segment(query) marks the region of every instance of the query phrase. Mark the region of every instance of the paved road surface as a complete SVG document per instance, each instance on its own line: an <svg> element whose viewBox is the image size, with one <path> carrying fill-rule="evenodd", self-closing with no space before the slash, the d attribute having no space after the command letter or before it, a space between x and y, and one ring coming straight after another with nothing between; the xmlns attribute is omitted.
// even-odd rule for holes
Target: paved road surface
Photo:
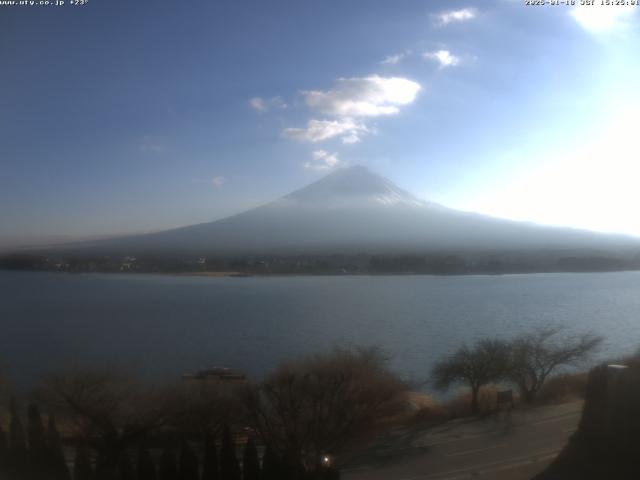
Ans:
<svg viewBox="0 0 640 480"><path fill-rule="evenodd" d="M581 401L567 404L513 412L510 417L505 413L487 419L454 421L427 431L400 431L377 443L363 456L352 461L350 466L342 470L342 479L347 480L453 480L473 478L492 479L526 479L544 468L557 454L565 444L570 434L576 429L582 406Z"/></svg>

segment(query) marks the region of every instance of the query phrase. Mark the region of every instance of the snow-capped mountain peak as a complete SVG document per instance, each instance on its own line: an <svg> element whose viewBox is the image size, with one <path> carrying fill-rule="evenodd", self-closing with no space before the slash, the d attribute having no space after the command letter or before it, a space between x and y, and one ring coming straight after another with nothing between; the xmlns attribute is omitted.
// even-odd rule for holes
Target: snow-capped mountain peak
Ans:
<svg viewBox="0 0 640 480"><path fill-rule="evenodd" d="M275 201L221 220L151 234L110 239L86 244L97 252L118 252L129 255L187 252L192 255L339 253L439 252L518 251L563 251L567 249L637 248L638 240L559 228L544 227L462 212L422 200L364 167L357 166L336 170L320 180Z"/></svg>
<svg viewBox="0 0 640 480"><path fill-rule="evenodd" d="M282 199L287 202L304 203L322 203L327 205L346 204L396 205L419 206L426 206L427 202L421 200L410 193L402 189L389 180L374 173L364 166L352 166L339 169L311 184L286 196Z"/></svg>

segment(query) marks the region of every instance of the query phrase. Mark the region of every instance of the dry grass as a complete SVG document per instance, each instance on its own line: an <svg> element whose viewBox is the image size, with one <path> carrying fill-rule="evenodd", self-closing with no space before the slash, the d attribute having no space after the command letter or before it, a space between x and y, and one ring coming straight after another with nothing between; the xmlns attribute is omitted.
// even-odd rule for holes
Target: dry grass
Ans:
<svg viewBox="0 0 640 480"><path fill-rule="evenodd" d="M553 404L564 403L584 397L587 383L587 373L562 374L551 378L544 384L537 397L536 404Z"/></svg>
<svg viewBox="0 0 640 480"><path fill-rule="evenodd" d="M453 398L443 403L439 403L435 401L430 397L426 395L422 395L423 401L414 403L414 409L411 415L407 416L404 423L409 426L418 426L425 427L435 425L449 420L471 416L471 396L469 392L463 391ZM496 404L496 400L498 388L491 385L482 388L479 395L479 415L482 416L491 414L495 412Z"/></svg>
<svg viewBox="0 0 640 480"><path fill-rule="evenodd" d="M470 392L463 392L445 404L452 418L457 418L471 416L471 396ZM479 410L478 415L481 416L487 415L495 412L498 388L492 385L489 385L484 387L480 390L478 398Z"/></svg>
<svg viewBox="0 0 640 480"><path fill-rule="evenodd" d="M419 426L424 427L438 424L451 418L446 408L434 400L431 396L414 392L409 392L406 397L410 408L400 421L407 426Z"/></svg>
<svg viewBox="0 0 640 480"><path fill-rule="evenodd" d="M471 409L471 396L469 391L463 391L451 399L443 403L438 403L429 396L412 392L410 395L411 413L406 415L403 419L403 423L408 426L417 426L426 427L439 424L449 420L472 416ZM536 405L555 404L567 403L584 397L587 379L587 373L574 373L572 374L564 374L553 377L548 380L538 394ZM479 396L479 416L485 416L496 412L497 391L505 388L492 385L481 388ZM513 390L515 406L520 406L519 397L517 390Z"/></svg>

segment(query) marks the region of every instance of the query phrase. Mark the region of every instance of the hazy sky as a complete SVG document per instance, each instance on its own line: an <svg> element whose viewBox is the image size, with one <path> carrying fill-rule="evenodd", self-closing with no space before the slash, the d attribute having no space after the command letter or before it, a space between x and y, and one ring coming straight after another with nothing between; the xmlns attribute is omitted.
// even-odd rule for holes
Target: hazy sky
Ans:
<svg viewBox="0 0 640 480"><path fill-rule="evenodd" d="M363 0L336 1L222 0L149 1L91 0L84 6L0 6L0 244L23 238L39 239L54 235L87 235L145 231L212 220L258 205L312 181L341 165L364 164L420 196L446 205L510 218L640 235L639 203L640 17L636 7L525 6L520 0L447 1Z"/></svg>

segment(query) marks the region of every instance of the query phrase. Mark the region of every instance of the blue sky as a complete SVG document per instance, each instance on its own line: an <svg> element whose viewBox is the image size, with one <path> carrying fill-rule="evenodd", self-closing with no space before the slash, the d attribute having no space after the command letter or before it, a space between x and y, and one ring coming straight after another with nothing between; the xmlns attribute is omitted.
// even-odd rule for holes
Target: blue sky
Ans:
<svg viewBox="0 0 640 480"><path fill-rule="evenodd" d="M635 6L525 6L521 0L453 1L203 1L170 2L91 0L84 6L0 6L0 244L41 241L58 236L85 236L147 231L213 220L264 203L314 180L340 166L362 163L420 196L449 206L510 218L640 235L640 219L634 211L640 199L637 113L640 109L640 17Z"/></svg>

